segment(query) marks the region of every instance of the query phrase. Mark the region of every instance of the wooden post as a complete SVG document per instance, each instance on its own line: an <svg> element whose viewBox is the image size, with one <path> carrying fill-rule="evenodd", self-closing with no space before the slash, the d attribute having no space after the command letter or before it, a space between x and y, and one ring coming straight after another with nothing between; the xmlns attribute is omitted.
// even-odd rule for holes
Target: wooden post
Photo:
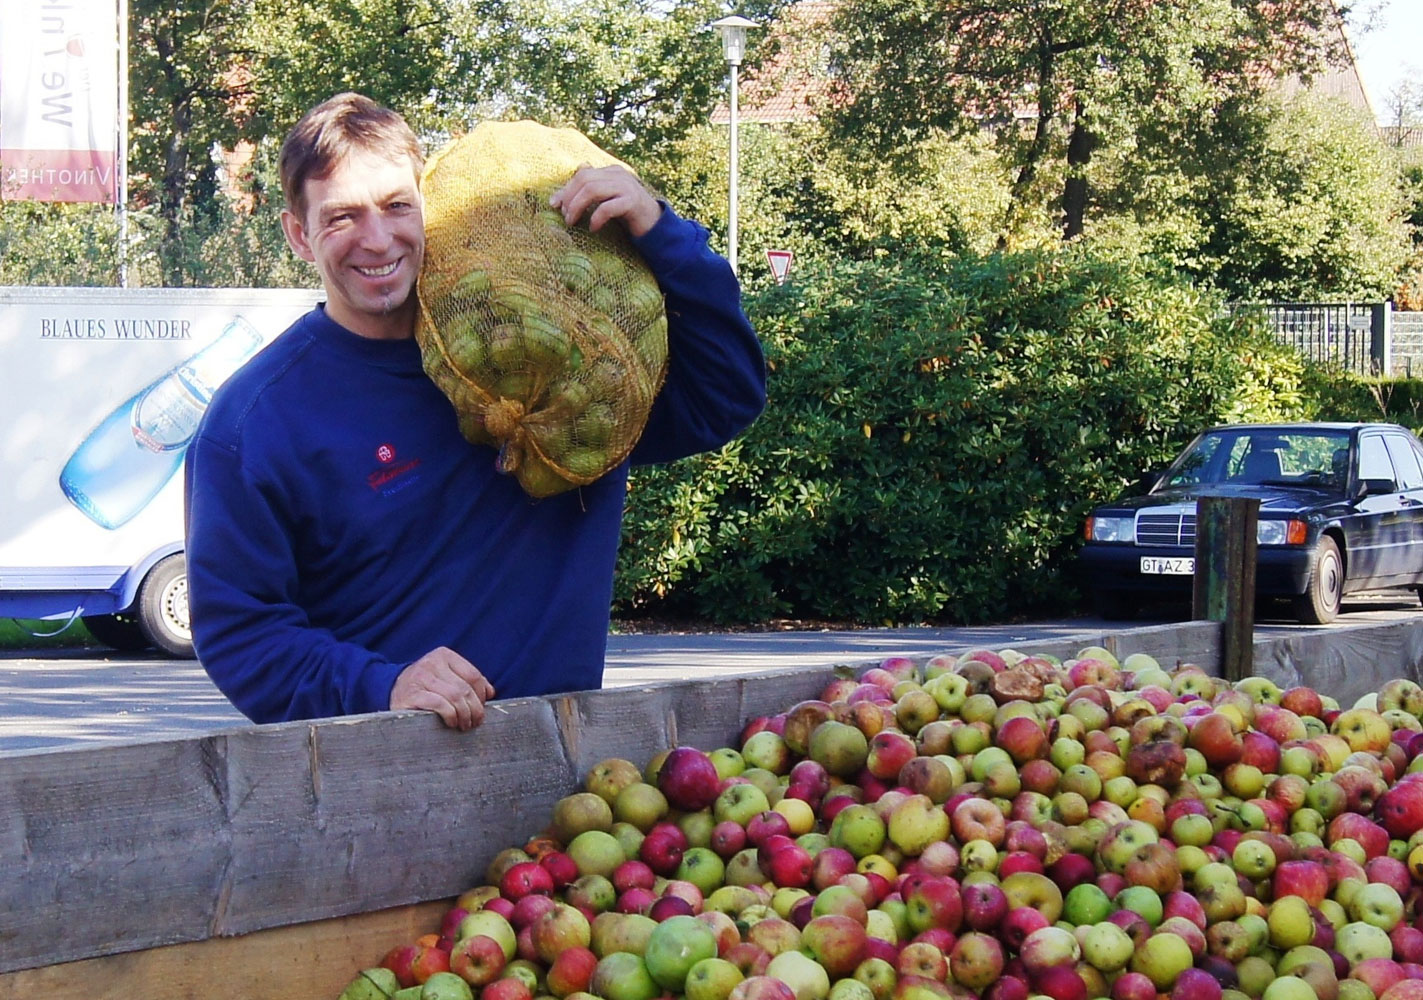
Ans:
<svg viewBox="0 0 1423 1000"><path fill-rule="evenodd" d="M1193 615L1194 619L1224 622L1221 673L1231 683L1253 674L1253 624L1256 582L1258 498L1228 497L1203 497L1198 500L1193 595Z"/></svg>

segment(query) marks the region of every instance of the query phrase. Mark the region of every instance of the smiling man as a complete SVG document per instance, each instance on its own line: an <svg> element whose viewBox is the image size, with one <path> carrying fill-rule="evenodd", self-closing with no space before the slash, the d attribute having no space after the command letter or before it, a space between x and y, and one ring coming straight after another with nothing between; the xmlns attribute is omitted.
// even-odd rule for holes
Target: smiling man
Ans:
<svg viewBox="0 0 1423 1000"><path fill-rule="evenodd" d="M667 461L720 446L749 425L765 403L764 363L728 263L708 248L705 229L677 216L623 167L581 168L552 199L569 225L624 226L659 282L669 316L667 377L632 459L587 487L536 502L495 469L493 450L463 440L452 405L425 374L413 332L424 235L419 184L422 156L415 136L400 116L356 94L342 94L307 112L282 147L283 229L291 249L318 270L326 301L293 325L218 389L186 458L187 556L194 639L199 658L216 684L250 719L265 722L395 709L426 709L460 730L479 724L487 699L600 687L628 464Z"/></svg>

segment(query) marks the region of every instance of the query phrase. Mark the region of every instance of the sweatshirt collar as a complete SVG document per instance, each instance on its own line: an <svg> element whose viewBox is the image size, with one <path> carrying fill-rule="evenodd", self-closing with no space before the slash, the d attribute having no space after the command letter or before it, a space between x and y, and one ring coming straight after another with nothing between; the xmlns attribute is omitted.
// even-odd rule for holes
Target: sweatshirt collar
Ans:
<svg viewBox="0 0 1423 1000"><path fill-rule="evenodd" d="M325 310L325 304L321 303L307 315L305 326L306 331L316 343L351 358L376 366L402 372L423 372L421 353L418 343L414 337L397 340L373 339L356 334L329 317Z"/></svg>

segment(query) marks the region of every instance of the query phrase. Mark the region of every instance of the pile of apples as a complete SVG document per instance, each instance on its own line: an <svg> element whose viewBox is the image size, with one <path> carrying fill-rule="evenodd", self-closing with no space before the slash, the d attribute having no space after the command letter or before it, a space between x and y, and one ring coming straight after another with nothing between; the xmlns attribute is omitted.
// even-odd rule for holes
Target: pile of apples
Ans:
<svg viewBox="0 0 1423 1000"><path fill-rule="evenodd" d="M1283 691L1263 677L1229 684L1188 663L1168 672L1143 653L1118 660L1099 646L1068 659L982 649L920 662L899 656L831 680L819 698L747 723L737 747L669 749L644 766L613 758L591 769L583 790L559 800L546 833L496 856L483 883L458 897L437 931L393 950L349 984L341 1000L657 1000L939 1000L943 998L1090 1000L1423 1000L1423 687L1399 678L1346 709L1305 686Z"/></svg>

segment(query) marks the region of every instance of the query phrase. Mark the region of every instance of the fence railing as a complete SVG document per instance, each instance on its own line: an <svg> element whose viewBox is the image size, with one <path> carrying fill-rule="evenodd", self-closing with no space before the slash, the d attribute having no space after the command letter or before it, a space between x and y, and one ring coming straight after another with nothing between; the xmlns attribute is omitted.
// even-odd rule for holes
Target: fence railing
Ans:
<svg viewBox="0 0 1423 1000"><path fill-rule="evenodd" d="M1272 326L1279 340L1294 346L1307 357L1321 364L1332 365L1364 375L1388 374L1392 369L1391 304L1387 303L1233 303L1231 311L1252 310L1260 312Z"/></svg>

